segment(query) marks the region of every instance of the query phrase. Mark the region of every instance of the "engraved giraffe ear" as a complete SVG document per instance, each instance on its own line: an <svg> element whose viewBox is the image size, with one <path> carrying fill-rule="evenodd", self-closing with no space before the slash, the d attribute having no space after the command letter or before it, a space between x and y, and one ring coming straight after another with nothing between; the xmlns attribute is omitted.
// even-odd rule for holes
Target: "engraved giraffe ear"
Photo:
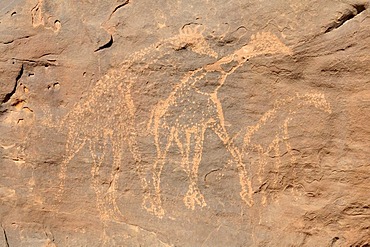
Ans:
<svg viewBox="0 0 370 247"><path fill-rule="evenodd" d="M291 49L287 46L275 35L269 32L260 32L256 34L251 36L251 39L247 46L254 54L254 55L269 54L290 54L292 53Z"/></svg>

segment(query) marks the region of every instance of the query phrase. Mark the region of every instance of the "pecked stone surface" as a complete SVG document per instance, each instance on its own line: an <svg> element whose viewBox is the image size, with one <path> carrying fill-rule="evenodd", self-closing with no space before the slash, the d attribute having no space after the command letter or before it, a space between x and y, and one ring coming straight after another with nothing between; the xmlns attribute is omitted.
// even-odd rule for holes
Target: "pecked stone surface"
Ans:
<svg viewBox="0 0 370 247"><path fill-rule="evenodd" d="M366 0L316 1L278 0L268 1L137 1L5 0L0 5L0 246L335 246L365 247L370 245L370 124L370 5Z"/></svg>

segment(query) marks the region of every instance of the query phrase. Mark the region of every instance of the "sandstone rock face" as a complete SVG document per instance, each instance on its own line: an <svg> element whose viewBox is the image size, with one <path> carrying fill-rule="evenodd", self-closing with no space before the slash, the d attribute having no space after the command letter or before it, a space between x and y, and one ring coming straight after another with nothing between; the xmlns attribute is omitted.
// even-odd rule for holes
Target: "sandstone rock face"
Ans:
<svg viewBox="0 0 370 247"><path fill-rule="evenodd" d="M354 0L193 1L141 1L133 0L97 1L5 0L0 5L0 246L341 246L370 247L370 6L368 1Z"/></svg>

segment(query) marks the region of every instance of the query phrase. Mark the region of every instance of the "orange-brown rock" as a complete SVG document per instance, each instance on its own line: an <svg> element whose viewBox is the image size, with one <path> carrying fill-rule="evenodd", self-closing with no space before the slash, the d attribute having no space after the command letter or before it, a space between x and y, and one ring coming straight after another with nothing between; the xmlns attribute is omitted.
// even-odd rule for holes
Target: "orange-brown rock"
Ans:
<svg viewBox="0 0 370 247"><path fill-rule="evenodd" d="M315 1L282 0L264 1L141 1L133 0L97 1L5 0L0 5L0 246L277 246L370 247L370 4L367 0Z"/></svg>

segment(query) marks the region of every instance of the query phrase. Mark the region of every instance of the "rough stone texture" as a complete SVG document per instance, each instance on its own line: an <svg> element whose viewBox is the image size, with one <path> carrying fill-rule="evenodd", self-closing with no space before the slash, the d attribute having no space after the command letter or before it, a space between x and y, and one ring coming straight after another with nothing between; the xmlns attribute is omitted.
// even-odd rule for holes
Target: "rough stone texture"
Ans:
<svg viewBox="0 0 370 247"><path fill-rule="evenodd" d="M0 222L0 246L335 246L369 247L370 242L370 4L364 0L354 0L192 1L142 1L2 0L0 4Z"/></svg>

